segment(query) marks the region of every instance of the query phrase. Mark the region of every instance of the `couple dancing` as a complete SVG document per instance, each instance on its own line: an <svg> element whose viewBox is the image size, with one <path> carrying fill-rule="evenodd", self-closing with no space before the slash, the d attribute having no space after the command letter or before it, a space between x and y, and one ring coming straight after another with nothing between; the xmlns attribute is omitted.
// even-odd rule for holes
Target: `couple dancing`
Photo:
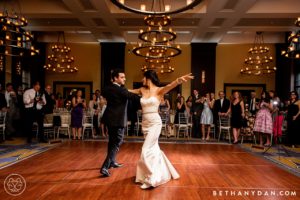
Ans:
<svg viewBox="0 0 300 200"><path fill-rule="evenodd" d="M110 176L109 168L117 168L122 166L122 164L116 162L116 155L123 140L125 127L127 126L127 99L133 99L139 95L143 96L140 100L142 108L143 117L142 124L142 129L145 139L142 149L141 156L137 164L136 181L142 184L140 188L145 189L158 186L167 182L172 178L175 179L179 178L179 175L173 166L162 151L160 149L158 141L162 126L162 122L158 110L158 109L162 96L180 84L194 78L191 74L184 75L164 87L160 87L160 83L155 71L151 70L144 72L143 87L141 88L128 91L126 88L122 87L125 83L125 73L118 69L112 72L112 76L113 84L104 89L103 95L107 100L107 107L104 113L103 118L108 128L109 139L107 156L100 170L101 174L106 177Z"/></svg>

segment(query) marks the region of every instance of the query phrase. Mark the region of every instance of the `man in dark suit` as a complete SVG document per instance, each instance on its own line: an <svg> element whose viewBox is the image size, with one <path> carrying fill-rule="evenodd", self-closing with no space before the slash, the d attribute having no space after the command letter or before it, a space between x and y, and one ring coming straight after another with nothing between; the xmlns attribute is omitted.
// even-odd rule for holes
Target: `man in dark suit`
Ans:
<svg viewBox="0 0 300 200"><path fill-rule="evenodd" d="M227 100L223 91L220 91L219 94L219 99L218 99L215 101L213 110L214 112L214 117L216 117L216 119L218 119L218 115L219 116L225 115L228 111L230 107L230 101L228 99ZM219 120L215 120L217 121Z"/></svg>
<svg viewBox="0 0 300 200"><path fill-rule="evenodd" d="M254 91L251 92L251 97L249 103L249 110L252 115L255 115L257 111L257 106L256 106L259 102L260 101L257 97L256 99L256 92Z"/></svg>
<svg viewBox="0 0 300 200"><path fill-rule="evenodd" d="M198 138L200 138L201 134L200 133L200 120L203 108L204 105L198 90L194 89L193 92L193 100L192 104L191 111L190 111L193 117L192 116L193 122L193 128L192 133L193 137Z"/></svg>
<svg viewBox="0 0 300 200"><path fill-rule="evenodd" d="M123 71L119 69L115 69L111 74L112 78L112 84L104 88L103 95L105 99L106 97L107 102L107 106L105 111L103 115L103 122L108 128L109 141L108 144L108 150L106 158L100 170L101 174L106 177L110 176L108 169L112 167L115 168L121 167L123 165L116 162L116 155L119 150L121 144L123 140L125 128L127 125L127 109L128 99L136 98L136 95L131 93L125 88L123 87L125 83L125 75Z"/></svg>

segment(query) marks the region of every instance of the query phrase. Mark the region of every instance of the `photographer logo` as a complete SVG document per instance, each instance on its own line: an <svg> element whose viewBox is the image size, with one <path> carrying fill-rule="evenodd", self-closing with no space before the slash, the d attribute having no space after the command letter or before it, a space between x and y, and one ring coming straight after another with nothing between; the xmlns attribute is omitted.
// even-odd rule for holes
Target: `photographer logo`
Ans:
<svg viewBox="0 0 300 200"><path fill-rule="evenodd" d="M23 176L22 176L18 174L11 174L7 176L4 182L4 188L6 192L10 195L15 196L21 195L24 192L26 188L26 182Z"/></svg>

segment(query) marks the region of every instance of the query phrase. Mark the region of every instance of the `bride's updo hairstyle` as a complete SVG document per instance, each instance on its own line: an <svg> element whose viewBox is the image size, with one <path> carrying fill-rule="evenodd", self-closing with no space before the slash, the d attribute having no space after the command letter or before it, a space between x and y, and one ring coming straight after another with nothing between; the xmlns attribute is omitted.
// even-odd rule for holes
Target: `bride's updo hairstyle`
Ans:
<svg viewBox="0 0 300 200"><path fill-rule="evenodd" d="M144 77L147 79L151 80L154 85L158 87L160 87L160 82L157 75L156 71L152 70L147 70L149 71L144 72Z"/></svg>

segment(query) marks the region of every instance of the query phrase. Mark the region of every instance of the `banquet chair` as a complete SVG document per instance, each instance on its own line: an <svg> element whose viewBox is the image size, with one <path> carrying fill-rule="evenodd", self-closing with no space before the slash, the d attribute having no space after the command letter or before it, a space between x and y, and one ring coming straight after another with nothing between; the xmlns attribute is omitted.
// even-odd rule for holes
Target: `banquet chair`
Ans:
<svg viewBox="0 0 300 200"><path fill-rule="evenodd" d="M82 134L82 139L84 139L86 129L87 130L91 130L92 132L94 131L93 128L93 114L88 112L84 114L83 117L83 121L82 125L83 129Z"/></svg>
<svg viewBox="0 0 300 200"><path fill-rule="evenodd" d="M53 114L46 114L44 118L43 127L44 125L44 134L48 135L47 136L47 138L49 138L49 134L53 133L51 134L53 134L53 139L55 139L55 131L53 123Z"/></svg>
<svg viewBox="0 0 300 200"><path fill-rule="evenodd" d="M161 112L160 115L162 121L162 125L161 134L162 134L164 130L164 134L166 138L168 135L167 119L168 115L166 112Z"/></svg>
<svg viewBox="0 0 300 200"><path fill-rule="evenodd" d="M178 116L178 124L175 124L175 126L177 129L177 137L178 139L180 135L180 131L183 131L184 135L184 137L190 138L190 128L188 122L188 120L185 114L186 113L179 113Z"/></svg>
<svg viewBox="0 0 300 200"><path fill-rule="evenodd" d="M230 144L231 142L231 133L230 118L229 116L219 116L219 130L218 141L220 141L220 137L223 131L224 132L228 134L229 142Z"/></svg>
<svg viewBox="0 0 300 200"><path fill-rule="evenodd" d="M60 115L61 123L57 130L57 138L58 140L60 131L64 130L68 131L67 132L70 140L71 136L70 128L71 120L71 116L69 112L64 112L60 113Z"/></svg>

